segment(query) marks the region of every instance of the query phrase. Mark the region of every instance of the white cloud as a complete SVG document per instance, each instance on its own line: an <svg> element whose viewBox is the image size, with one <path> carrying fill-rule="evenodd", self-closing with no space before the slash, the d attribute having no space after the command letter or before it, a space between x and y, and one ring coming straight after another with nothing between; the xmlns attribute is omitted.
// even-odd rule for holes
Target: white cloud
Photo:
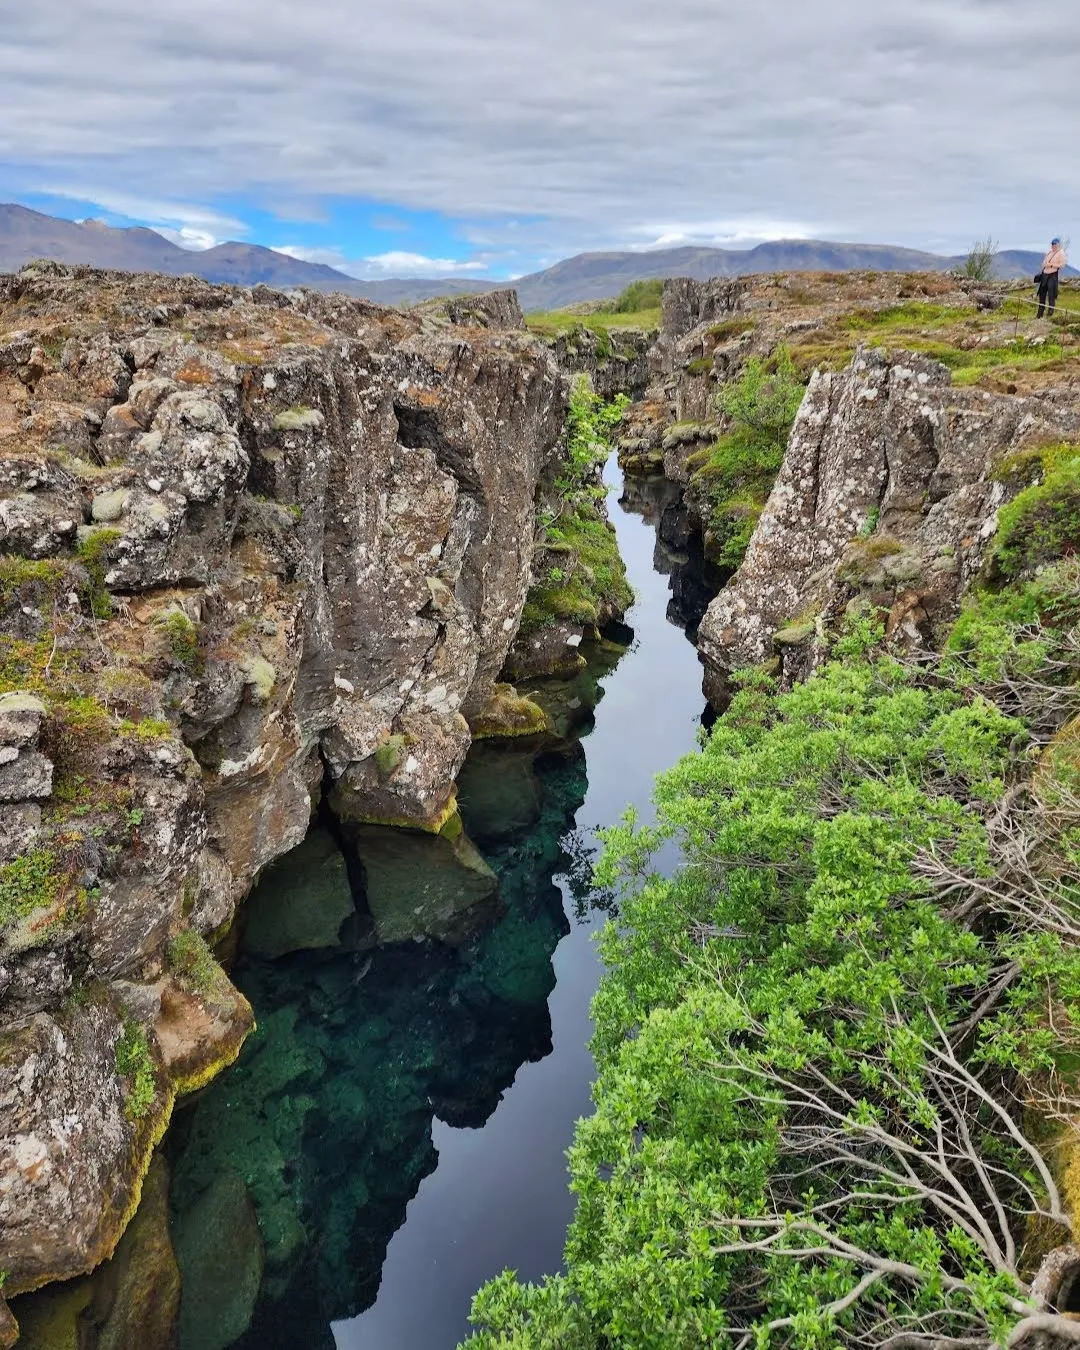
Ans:
<svg viewBox="0 0 1080 1350"><path fill-rule="evenodd" d="M344 270L347 264L344 254L340 248L330 247L310 247L291 245L274 245L274 251L285 255L299 261L320 264Z"/></svg>
<svg viewBox="0 0 1080 1350"><path fill-rule="evenodd" d="M194 251L203 251L214 247L223 240L211 232L186 226L179 229L172 228L159 224L155 224L156 231L179 246Z"/></svg>
<svg viewBox="0 0 1080 1350"><path fill-rule="evenodd" d="M735 247L755 244L770 240L819 238L829 233L828 227L814 226L799 222L772 220L749 217L722 221L686 222L678 224L647 224L634 228L632 233L648 241L633 246L647 249L694 245L721 247Z"/></svg>
<svg viewBox="0 0 1080 1350"><path fill-rule="evenodd" d="M1058 0L910 0L879 6L860 0L803 0L770 14L738 0L550 0L506 6L501 0L471 0L463 8L422 0L306 0L301 24L292 5L243 0L51 0L50 4L9 6L0 47L0 171L10 193L57 183L71 194L153 207L135 217L224 237L242 233L201 208L176 205L226 199L311 202L350 198L434 211L475 223L487 249L516 248L522 257L677 238L741 240L738 222L792 224L842 237L961 248L988 231L1008 244L1039 244L1080 214L1080 186L1062 132L1080 120L1080 27L1066 22ZM86 82L86 69L109 69L108 81Z"/></svg>
<svg viewBox="0 0 1080 1350"><path fill-rule="evenodd" d="M35 191L60 198L91 201L106 211L131 221L147 223L176 245L193 250L205 250L222 242L248 233L248 226L239 219L200 205L131 194L98 185L60 185L50 183L35 185Z"/></svg>
<svg viewBox="0 0 1080 1350"><path fill-rule="evenodd" d="M411 252L401 251L389 251L384 253L364 258L357 262L344 264L344 268L352 275L369 279L381 276L390 277L432 277L483 272L488 265L484 260L476 259L461 261L445 258L435 258Z"/></svg>
<svg viewBox="0 0 1080 1350"><path fill-rule="evenodd" d="M434 277L485 272L487 259L477 258L464 261L445 258L435 258L413 252L391 251L376 255L350 260L340 247L311 247L291 245L277 245L274 250L298 260L331 266L354 278L367 280L394 277Z"/></svg>

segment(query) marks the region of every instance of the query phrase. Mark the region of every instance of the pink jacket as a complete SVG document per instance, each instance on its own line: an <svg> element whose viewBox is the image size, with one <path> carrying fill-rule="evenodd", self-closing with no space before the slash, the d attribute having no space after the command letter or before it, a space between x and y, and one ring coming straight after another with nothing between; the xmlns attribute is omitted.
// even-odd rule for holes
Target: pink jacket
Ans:
<svg viewBox="0 0 1080 1350"><path fill-rule="evenodd" d="M1058 247L1050 249L1043 262L1042 269L1044 273L1057 273L1067 264L1067 256L1062 248Z"/></svg>

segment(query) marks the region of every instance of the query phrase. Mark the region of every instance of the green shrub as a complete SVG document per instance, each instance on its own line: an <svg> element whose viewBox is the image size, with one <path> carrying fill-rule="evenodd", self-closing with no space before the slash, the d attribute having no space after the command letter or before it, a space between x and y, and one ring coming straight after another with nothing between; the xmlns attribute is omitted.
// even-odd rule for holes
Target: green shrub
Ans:
<svg viewBox="0 0 1080 1350"><path fill-rule="evenodd" d="M609 830L597 881L623 889L619 918L601 936L606 971L594 1003L595 1114L578 1125L569 1160L577 1207L566 1245L565 1272L530 1287L504 1272L473 1301L471 1350L666 1350L739 1344L819 1350L881 1343L911 1319L934 1334L1002 1345L1027 1308L1019 1261L999 1256L980 1225L994 1210L979 1179L1000 1187L1015 1253L1039 1211L1054 1214L1060 1241L1068 1241L1068 1225L1045 1165L1020 1143L1026 1078L1042 1081L1080 1020L1080 952L1050 932L961 903L995 878L988 819L999 816L1037 744L1020 717L995 704L999 669L1027 668L1031 680L1077 681L1076 647L1041 630L1071 587L1075 623L1077 565L1066 559L1052 586L1043 574L1016 594L986 594L973 603L954 646L998 653L987 686L976 663L948 656L935 666L910 666L871 652L881 630L851 634L843 658L786 694L762 671L744 675L729 709L702 745L657 781L657 826ZM1041 883L1068 915L1077 913L1075 832L1065 820L1042 834ZM978 1197L970 1209L953 1189L935 1199L920 1183L957 1150ZM970 891L934 890L925 860L942 859L972 883ZM662 876L653 859L668 840L678 842L683 862L674 875ZM1005 969L1011 973L1008 994L986 997ZM948 1043L954 1058L942 1076L935 1048Z"/></svg>
<svg viewBox="0 0 1080 1350"><path fill-rule="evenodd" d="M141 1025L129 1016L123 1016L122 1030L115 1047L115 1062L117 1074L125 1080L124 1111L128 1118L136 1121L145 1117L153 1107L156 1097L156 1074L146 1034Z"/></svg>
<svg viewBox="0 0 1080 1350"><path fill-rule="evenodd" d="M615 314L637 313L658 308L661 304L665 281L661 278L633 281L620 294L612 307Z"/></svg>
<svg viewBox="0 0 1080 1350"><path fill-rule="evenodd" d="M691 494L704 504L706 546L709 559L732 571L740 565L781 465L791 428L802 400L803 389L786 348L780 346L774 355L771 372L760 358L751 360L738 380L721 388L717 401L734 428L707 450L693 455L689 461Z"/></svg>
<svg viewBox="0 0 1080 1350"><path fill-rule="evenodd" d="M179 664L190 672L197 670L199 662L198 637L197 627L183 611L176 609L159 616L156 620L166 636L173 657Z"/></svg>

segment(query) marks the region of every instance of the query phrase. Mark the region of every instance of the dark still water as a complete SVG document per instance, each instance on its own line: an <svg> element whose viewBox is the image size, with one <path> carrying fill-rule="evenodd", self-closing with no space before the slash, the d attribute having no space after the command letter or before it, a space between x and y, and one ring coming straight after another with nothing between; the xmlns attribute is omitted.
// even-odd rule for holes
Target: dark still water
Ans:
<svg viewBox="0 0 1080 1350"><path fill-rule="evenodd" d="M380 831L358 843L368 884L382 893L374 934L350 919L345 865L331 837L319 831L270 874L251 899L247 938L233 976L255 1007L259 1026L239 1062L178 1118L170 1140L172 1232L184 1274L179 1350L452 1350L467 1333L470 1299L480 1284L509 1265L529 1280L559 1269L571 1205L564 1157L576 1119L590 1109L589 1006L600 972L592 937L608 915L588 881L596 827L616 822L631 803L647 818L653 775L693 746L703 707L700 665L683 628L696 626L714 580L691 554L676 493L660 480L626 485L613 465L608 474L611 514L635 592L630 648L593 650L588 671L570 682L529 685L554 714L561 734L533 744L478 745L462 774L459 793L468 840L383 838ZM415 930L438 911L445 942L427 941ZM487 888L491 867L498 878L498 899L464 906Z"/></svg>

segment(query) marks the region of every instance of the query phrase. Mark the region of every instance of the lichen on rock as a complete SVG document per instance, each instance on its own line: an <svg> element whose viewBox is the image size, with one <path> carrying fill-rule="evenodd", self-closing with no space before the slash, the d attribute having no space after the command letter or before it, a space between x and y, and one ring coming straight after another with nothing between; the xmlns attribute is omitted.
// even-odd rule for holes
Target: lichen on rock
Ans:
<svg viewBox="0 0 1080 1350"><path fill-rule="evenodd" d="M326 781L343 817L440 829L455 815L454 779L471 742L468 720L487 706L518 625L531 571L535 490L558 456L568 389L548 350L524 331L512 296L408 316L340 296L213 286L197 279L135 276L48 264L0 280L0 870L0 1043L10 1072L0 1106L0 1206L0 1263L15 1290L83 1271L110 1254L134 1207L152 1136L164 1128L174 1093L199 1087L239 1053L252 1013L223 975L212 990L195 988L175 942L225 932L259 872L303 840ZM123 1035L126 1064L145 1054L155 1080L152 1107L134 1121L124 1115L126 1083L113 1050ZM464 842L440 838L479 893L492 888ZM35 1189L26 1176L42 1148L56 1180ZM66 1153L55 1127L60 1113L78 1123Z"/></svg>

